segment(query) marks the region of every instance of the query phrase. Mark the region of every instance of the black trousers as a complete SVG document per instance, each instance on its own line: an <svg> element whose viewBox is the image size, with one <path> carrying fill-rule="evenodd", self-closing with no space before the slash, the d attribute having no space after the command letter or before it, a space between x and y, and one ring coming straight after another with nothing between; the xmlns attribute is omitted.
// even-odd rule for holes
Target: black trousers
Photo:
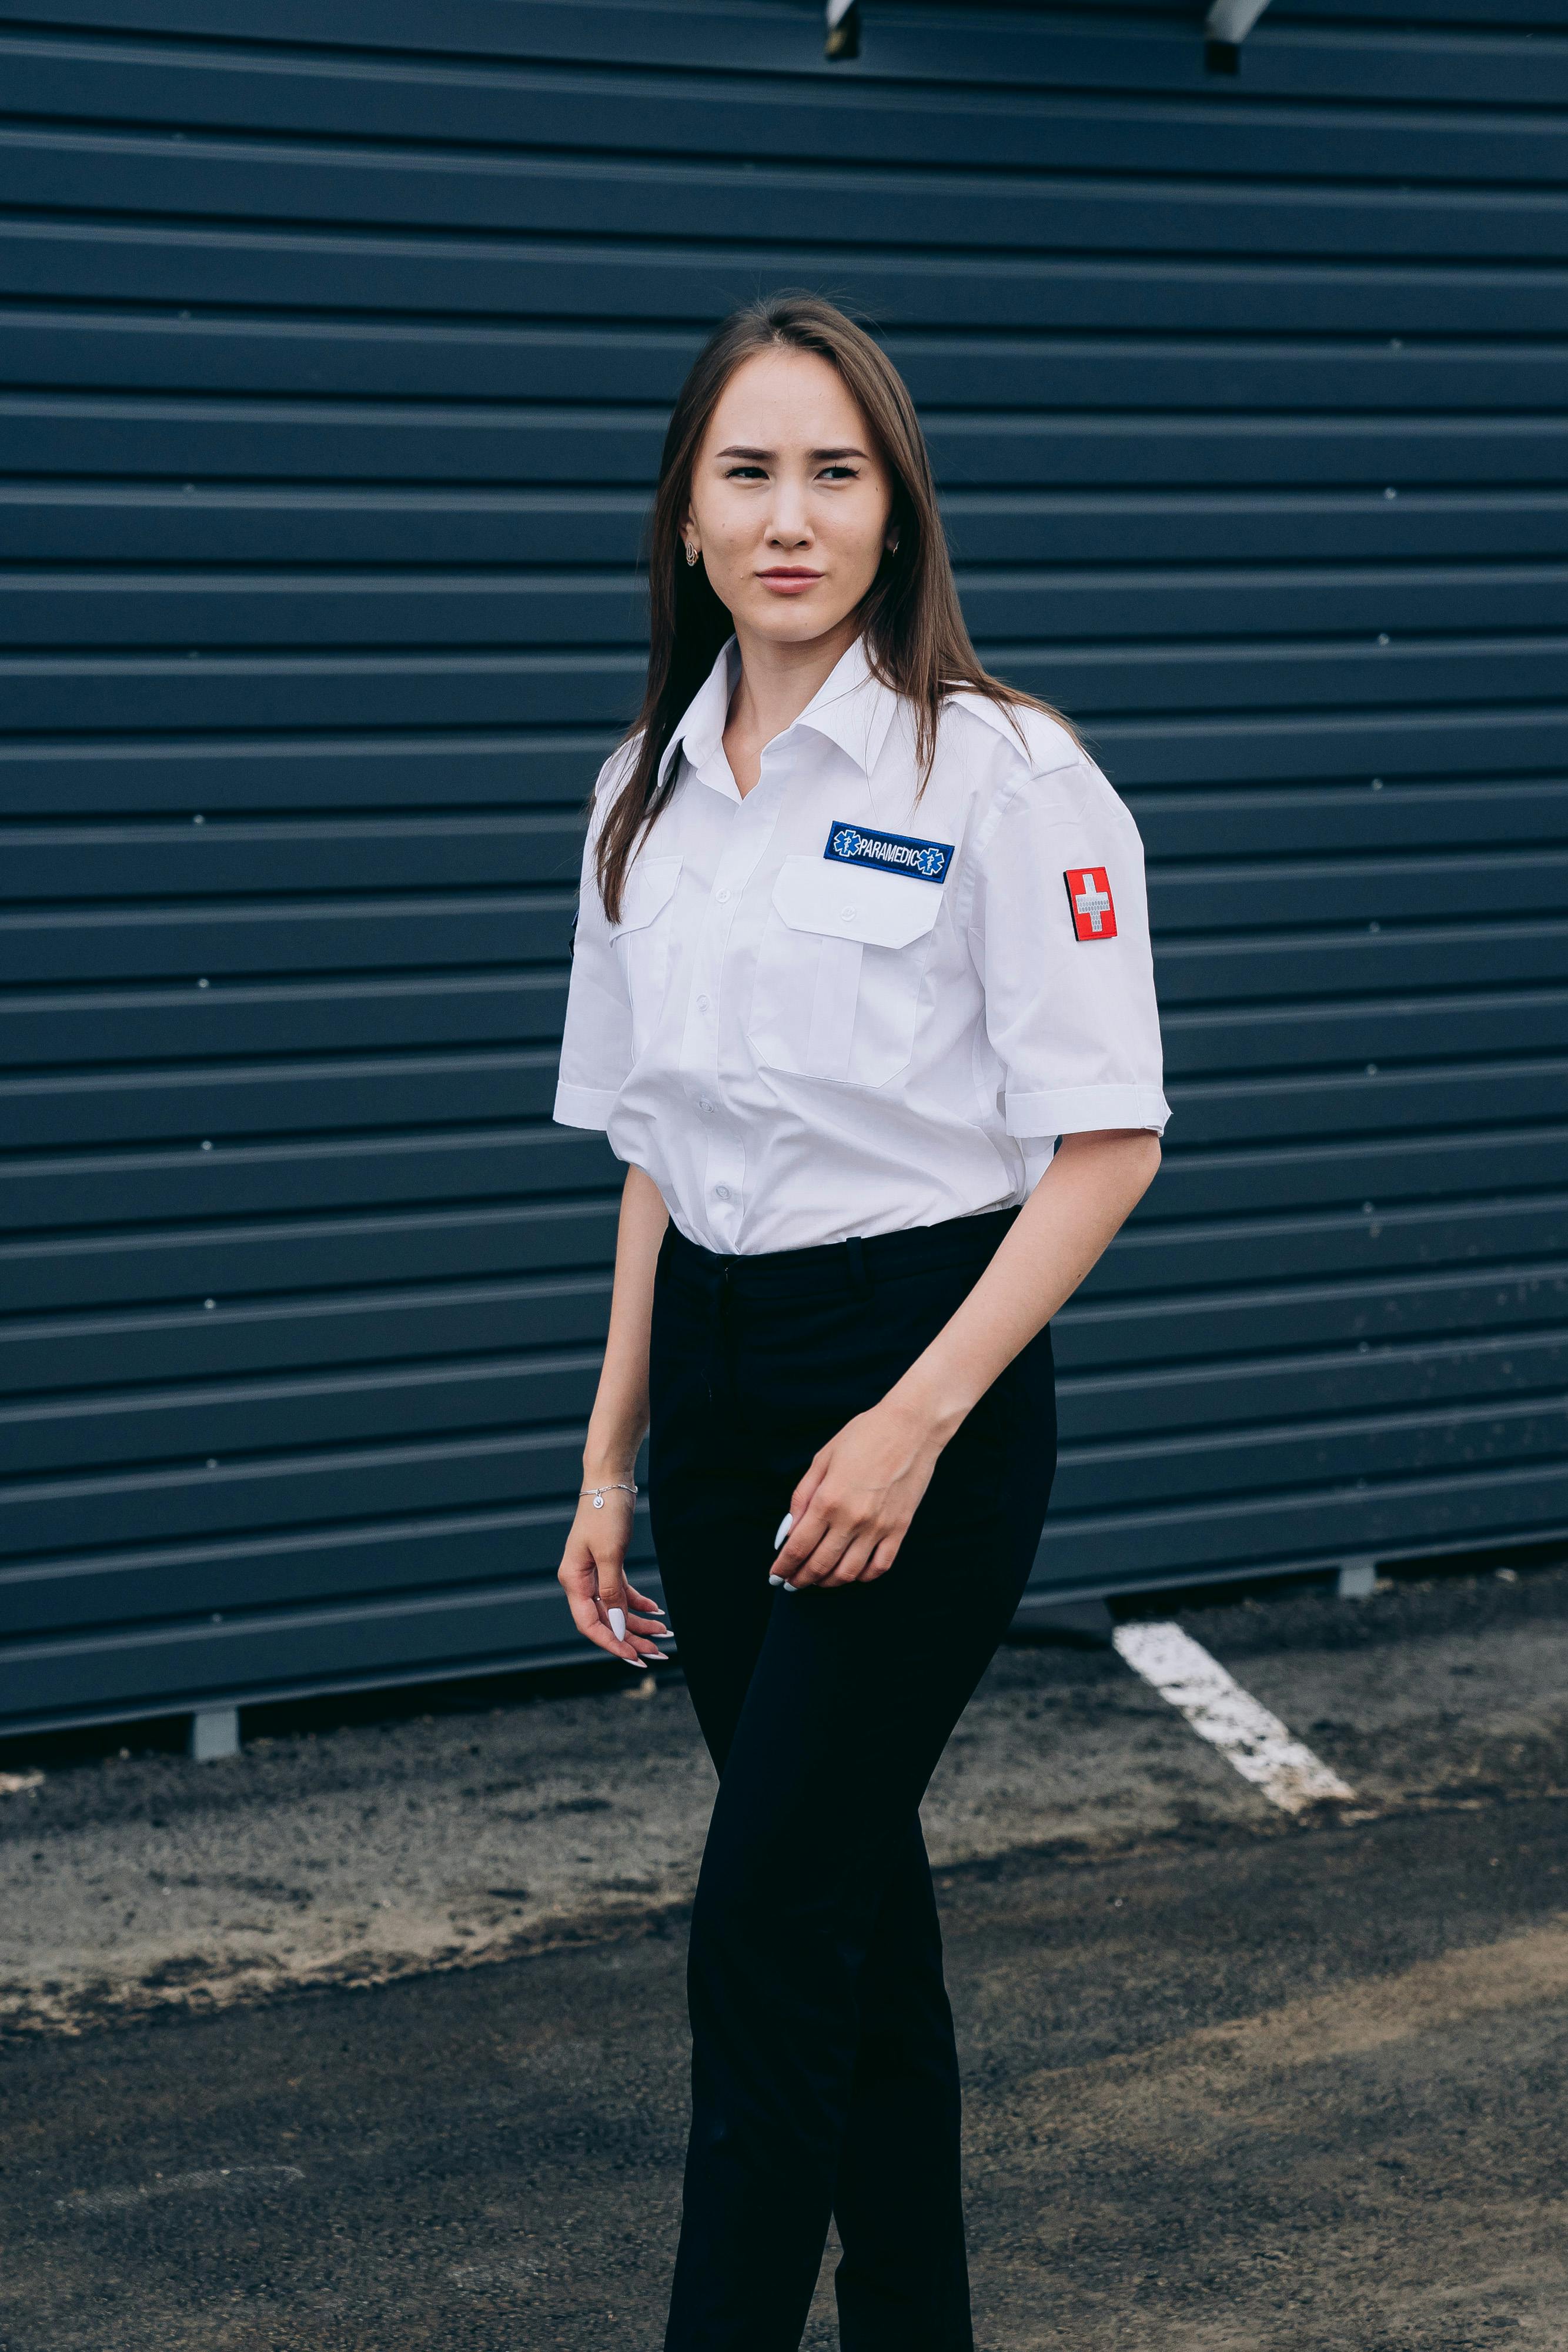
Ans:
<svg viewBox="0 0 1568 2352"><path fill-rule="evenodd" d="M1035 1559L1055 1463L1054 1386L1048 1327L1005 1370L946 1446L890 1571L871 1582L792 1592L768 1585L776 1528L811 1455L853 1415L877 1402L961 1304L1018 1212L1010 1209L821 1247L724 1259L668 1228L658 1260L652 1330L648 1505L670 1620L699 1722L720 1777L692 1916L688 1968L693 2110L665 2352L798 2352L832 2215L843 2247L834 2283L843 2352L972 2352L959 2165L959 2083L935 1898L917 1808L946 1741L1007 1628Z"/></svg>

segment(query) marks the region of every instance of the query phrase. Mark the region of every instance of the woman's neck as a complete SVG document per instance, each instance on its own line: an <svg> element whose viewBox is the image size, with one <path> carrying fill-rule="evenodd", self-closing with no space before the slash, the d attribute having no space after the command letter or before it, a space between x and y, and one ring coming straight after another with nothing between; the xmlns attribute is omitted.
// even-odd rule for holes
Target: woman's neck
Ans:
<svg viewBox="0 0 1568 2352"><path fill-rule="evenodd" d="M724 751L738 790L743 797L758 781L762 751L801 715L861 632L858 617L852 615L828 635L801 645L785 645L737 629L742 667L724 731Z"/></svg>

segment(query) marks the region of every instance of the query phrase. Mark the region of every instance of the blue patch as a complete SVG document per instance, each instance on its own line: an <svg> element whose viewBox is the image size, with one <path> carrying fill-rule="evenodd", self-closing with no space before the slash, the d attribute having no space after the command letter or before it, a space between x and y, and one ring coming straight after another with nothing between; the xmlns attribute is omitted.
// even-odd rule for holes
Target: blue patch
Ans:
<svg viewBox="0 0 1568 2352"><path fill-rule="evenodd" d="M831 824L823 855L829 861L855 864L940 884L945 880L952 857L954 845L868 828L845 821L835 820Z"/></svg>

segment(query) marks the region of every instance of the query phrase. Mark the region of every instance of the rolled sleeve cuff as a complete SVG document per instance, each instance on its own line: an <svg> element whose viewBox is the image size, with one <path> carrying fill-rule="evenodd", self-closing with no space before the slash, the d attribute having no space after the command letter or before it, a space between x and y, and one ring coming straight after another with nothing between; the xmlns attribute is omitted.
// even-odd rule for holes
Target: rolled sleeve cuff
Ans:
<svg viewBox="0 0 1568 2352"><path fill-rule="evenodd" d="M1146 1129L1161 1134L1170 1116L1169 1107L1158 1087L1128 1085L1084 1087L1029 1094L1008 1093L1005 1098L1005 1118L1008 1134L1022 1139L1117 1129Z"/></svg>
<svg viewBox="0 0 1568 2352"><path fill-rule="evenodd" d="M561 1083L557 1087L552 1115L554 1122L575 1127L602 1130L607 1129L617 1097L616 1090L591 1089Z"/></svg>

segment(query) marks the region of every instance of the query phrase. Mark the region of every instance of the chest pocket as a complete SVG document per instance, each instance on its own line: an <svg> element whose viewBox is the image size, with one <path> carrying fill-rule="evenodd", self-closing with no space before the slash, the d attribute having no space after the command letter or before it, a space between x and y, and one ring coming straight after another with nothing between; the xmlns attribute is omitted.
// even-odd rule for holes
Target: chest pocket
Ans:
<svg viewBox="0 0 1568 2352"><path fill-rule="evenodd" d="M621 919L611 935L622 967L631 1005L633 1053L641 1055L651 1041L667 992L674 921L673 900L683 861L678 856L634 861L625 877Z"/></svg>
<svg viewBox="0 0 1568 2352"><path fill-rule="evenodd" d="M759 1065L792 1073L872 1086L885 1084L911 1059L920 992L943 897L942 887L906 877L838 866L808 855L788 857L776 878L758 955L747 1037Z"/></svg>

